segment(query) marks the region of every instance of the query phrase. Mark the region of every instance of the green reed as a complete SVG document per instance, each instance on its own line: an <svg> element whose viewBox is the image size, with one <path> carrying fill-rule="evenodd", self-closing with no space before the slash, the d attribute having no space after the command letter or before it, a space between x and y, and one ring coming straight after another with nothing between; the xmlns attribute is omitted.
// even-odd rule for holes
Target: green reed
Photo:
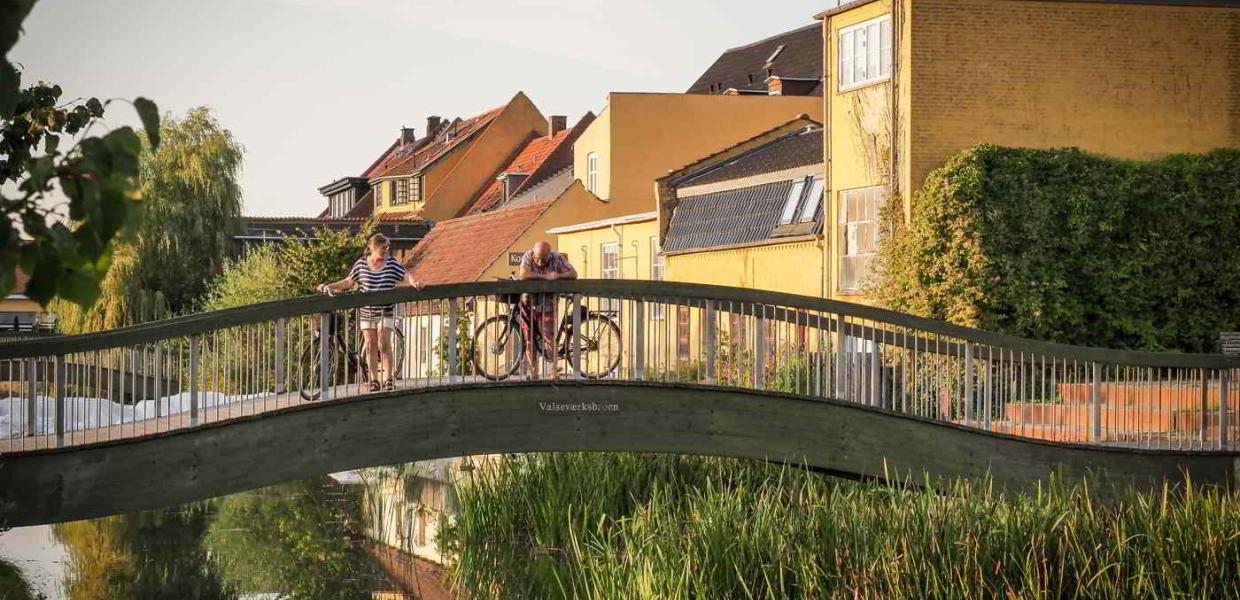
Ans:
<svg viewBox="0 0 1240 600"><path fill-rule="evenodd" d="M1189 485L1150 495L1127 490L1101 503L1089 485L1052 485L1030 493L1005 494L982 482L958 482L938 489L904 488L845 481L789 467L711 458L610 454L556 454L510 458L473 474L460 489L461 511L442 540L457 559L451 570L455 583L473 598L1139 598L1240 598L1240 493Z"/></svg>

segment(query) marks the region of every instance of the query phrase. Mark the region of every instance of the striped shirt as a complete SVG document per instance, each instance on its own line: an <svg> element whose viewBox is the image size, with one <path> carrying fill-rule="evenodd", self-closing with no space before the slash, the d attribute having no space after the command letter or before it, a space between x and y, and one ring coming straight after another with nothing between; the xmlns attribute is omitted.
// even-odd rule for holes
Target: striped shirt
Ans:
<svg viewBox="0 0 1240 600"><path fill-rule="evenodd" d="M388 256L380 269L371 269L368 256L364 256L355 262L349 274L349 279L353 280L363 292L390 290L406 277L407 269L392 256ZM363 320L376 320L380 318L393 317L395 312L395 304L368 306L360 308L360 315Z"/></svg>

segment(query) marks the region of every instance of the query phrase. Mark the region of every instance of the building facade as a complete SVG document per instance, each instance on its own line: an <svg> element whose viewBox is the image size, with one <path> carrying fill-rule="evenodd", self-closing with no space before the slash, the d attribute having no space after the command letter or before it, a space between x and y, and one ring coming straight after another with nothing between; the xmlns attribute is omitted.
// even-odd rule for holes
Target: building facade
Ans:
<svg viewBox="0 0 1240 600"><path fill-rule="evenodd" d="M1171 153L1240 146L1240 5L1208 0L1168 2L1117 0L1113 2L977 0L854 0L820 14L824 40L824 116L829 138L824 147L827 188L828 285L833 297L865 302L864 286L878 242L878 211L895 197L910 217L913 197L929 173L959 151L981 143L1038 148L1071 146L1122 158L1147 159Z"/></svg>

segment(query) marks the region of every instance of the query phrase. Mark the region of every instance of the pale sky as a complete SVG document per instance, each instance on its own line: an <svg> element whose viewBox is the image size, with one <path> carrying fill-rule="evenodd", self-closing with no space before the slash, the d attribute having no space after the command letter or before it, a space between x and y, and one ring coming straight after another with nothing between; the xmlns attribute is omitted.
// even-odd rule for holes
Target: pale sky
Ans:
<svg viewBox="0 0 1240 600"><path fill-rule="evenodd" d="M316 188L340 177L359 174L396 137L402 124L425 134L425 116L466 117L503 104L518 91L525 91L545 114L566 114L572 123L587 110L599 112L609 91L683 92L723 50L807 24L833 0L528 0L521 2L494 0L40 0L25 24L25 35L9 56L24 67L24 81L46 80L61 84L67 99L79 96L106 98L150 97L162 110L182 114L192 106L209 105L247 150L243 180L247 215L311 215L326 206ZM108 125L137 124L130 106L112 105Z"/></svg>

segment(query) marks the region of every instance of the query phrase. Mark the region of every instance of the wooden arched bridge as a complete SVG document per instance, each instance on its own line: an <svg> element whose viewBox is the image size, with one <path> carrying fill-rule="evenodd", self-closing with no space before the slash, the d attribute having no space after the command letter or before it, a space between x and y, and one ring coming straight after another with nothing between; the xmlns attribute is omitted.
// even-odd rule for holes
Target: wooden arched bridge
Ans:
<svg viewBox="0 0 1240 600"><path fill-rule="evenodd" d="M990 476L1004 486L1026 486L1057 474L1070 479L1103 472L1112 480L1148 487L1185 477L1234 487L1240 477L1239 357L1117 351L1032 341L964 328L861 305L757 290L660 282L610 281L462 283L338 297L306 297L172 319L103 333L0 342L0 445L0 525L11 526L93 517L175 504L334 471L447 456L530 451L630 451L717 455L790 462L864 478ZM370 375L362 365L356 307L398 303L391 386L376 388L389 374ZM555 343L529 344L516 310L523 294L556 296L561 324Z"/></svg>

